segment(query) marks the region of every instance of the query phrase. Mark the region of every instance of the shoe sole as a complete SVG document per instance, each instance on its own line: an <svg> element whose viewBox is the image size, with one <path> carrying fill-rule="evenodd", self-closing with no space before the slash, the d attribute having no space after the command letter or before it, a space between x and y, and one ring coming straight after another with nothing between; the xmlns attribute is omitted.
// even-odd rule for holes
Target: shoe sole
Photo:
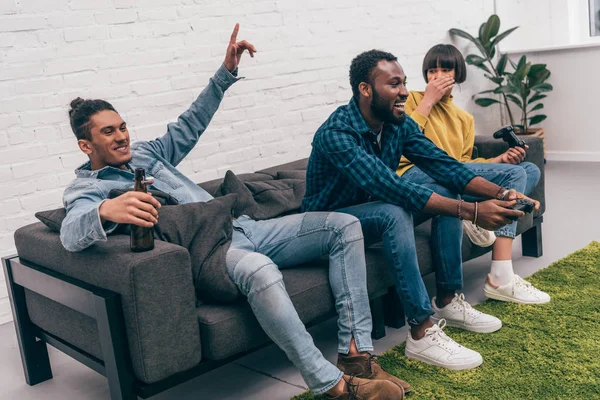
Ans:
<svg viewBox="0 0 600 400"><path fill-rule="evenodd" d="M484 288L484 294L487 298L506 302L512 302L522 304L534 305L537 304L546 304L550 302L550 299L546 301L529 301L521 300L513 298L499 294L490 292Z"/></svg>
<svg viewBox="0 0 600 400"><path fill-rule="evenodd" d="M500 320L500 323L495 325L485 326L475 326L465 325L464 323L457 321L453 321L446 319L447 326L458 328L469 331L479 333L491 333L497 331L502 328L502 323ZM432 317L433 320L438 318Z"/></svg>
<svg viewBox="0 0 600 400"><path fill-rule="evenodd" d="M440 362L410 351L405 350L405 356L408 358L415 359L431 365L437 366L443 368L454 370L464 370L471 369L475 368L479 366L483 363L482 359L471 361L467 363L461 364L445 364Z"/></svg>
<svg viewBox="0 0 600 400"><path fill-rule="evenodd" d="M494 236L494 239L487 242L480 241L476 233L473 233L469 228L465 228L464 231L471 242L473 244L479 247L485 248L488 247L492 246L495 242L497 238L498 237Z"/></svg>

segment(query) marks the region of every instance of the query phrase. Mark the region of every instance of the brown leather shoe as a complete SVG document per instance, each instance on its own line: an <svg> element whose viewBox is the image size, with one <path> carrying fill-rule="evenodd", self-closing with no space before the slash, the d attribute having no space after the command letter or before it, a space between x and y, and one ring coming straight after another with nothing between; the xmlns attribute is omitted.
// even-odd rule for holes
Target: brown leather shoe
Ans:
<svg viewBox="0 0 600 400"><path fill-rule="evenodd" d="M377 362L377 356L366 353L368 354L353 356L347 356L342 354L338 354L337 367L345 374L351 375L360 378L369 379L384 380L392 382L402 388L405 393L409 393L412 389L410 385L406 382L401 380L385 371Z"/></svg>
<svg viewBox="0 0 600 400"><path fill-rule="evenodd" d="M342 379L346 380L347 386L347 392L335 397L332 397L326 394L326 398L340 400L400 400L404 399L404 393L402 389L396 385L386 380L379 380L365 379L354 377L355 376L344 375Z"/></svg>

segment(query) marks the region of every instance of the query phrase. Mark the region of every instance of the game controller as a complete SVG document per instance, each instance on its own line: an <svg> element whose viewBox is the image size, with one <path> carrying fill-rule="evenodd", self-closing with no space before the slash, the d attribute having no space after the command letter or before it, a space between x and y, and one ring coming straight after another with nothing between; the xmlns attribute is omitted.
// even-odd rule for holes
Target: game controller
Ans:
<svg viewBox="0 0 600 400"><path fill-rule="evenodd" d="M512 209L525 212L526 213L531 213L534 209L534 203L526 199L517 199L515 205L510 208ZM510 220L516 221L519 217L509 216L507 218L512 219Z"/></svg>
<svg viewBox="0 0 600 400"><path fill-rule="evenodd" d="M503 139L507 144L508 142L509 147L516 147L518 146L524 148L526 144L523 140L519 139L514 132L514 128L512 126L508 125L495 132L493 135L494 138L499 139Z"/></svg>

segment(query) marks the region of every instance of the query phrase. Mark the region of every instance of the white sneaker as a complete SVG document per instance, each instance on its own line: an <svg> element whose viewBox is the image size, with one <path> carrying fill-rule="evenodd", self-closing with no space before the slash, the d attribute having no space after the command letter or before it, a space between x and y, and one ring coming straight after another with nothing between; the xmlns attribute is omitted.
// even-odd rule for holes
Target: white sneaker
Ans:
<svg viewBox="0 0 600 400"><path fill-rule="evenodd" d="M425 363L454 370L472 369L481 365L483 361L481 355L477 352L469 349L458 344L444 333L443 329L446 325L446 321L442 319L434 326L425 330L425 336L419 340L414 340L409 329L406 345L405 353L406 357L419 360Z"/></svg>
<svg viewBox="0 0 600 400"><path fill-rule="evenodd" d="M435 302L435 296L432 300L432 307L435 312L433 318L438 320L445 319L448 326L455 327L479 333L488 333L497 331L502 327L502 323L498 318L481 312L473 308L465 299L464 294L456 294L452 302L442 308L438 308Z"/></svg>
<svg viewBox="0 0 600 400"><path fill-rule="evenodd" d="M542 304L550 302L551 298L548 294L536 288L530 283L525 280L515 273L510 282L502 286L494 285L489 275L484 286L484 293L486 297L497 300L525 304Z"/></svg>
<svg viewBox="0 0 600 400"><path fill-rule="evenodd" d="M486 230L478 226L467 220L463 220L463 229L472 243L480 247L489 247L495 242L496 238L494 232Z"/></svg>

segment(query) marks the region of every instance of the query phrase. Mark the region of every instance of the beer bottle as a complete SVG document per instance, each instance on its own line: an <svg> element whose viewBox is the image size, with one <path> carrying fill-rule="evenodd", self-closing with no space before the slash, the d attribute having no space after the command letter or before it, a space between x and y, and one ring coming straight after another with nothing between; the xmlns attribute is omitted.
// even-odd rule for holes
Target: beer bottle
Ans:
<svg viewBox="0 0 600 400"><path fill-rule="evenodd" d="M131 224L130 227L130 246L132 251L137 252L141 252L151 250L154 248L153 228L147 228ZM135 168L134 189L136 191L147 192L145 172L144 168Z"/></svg>

